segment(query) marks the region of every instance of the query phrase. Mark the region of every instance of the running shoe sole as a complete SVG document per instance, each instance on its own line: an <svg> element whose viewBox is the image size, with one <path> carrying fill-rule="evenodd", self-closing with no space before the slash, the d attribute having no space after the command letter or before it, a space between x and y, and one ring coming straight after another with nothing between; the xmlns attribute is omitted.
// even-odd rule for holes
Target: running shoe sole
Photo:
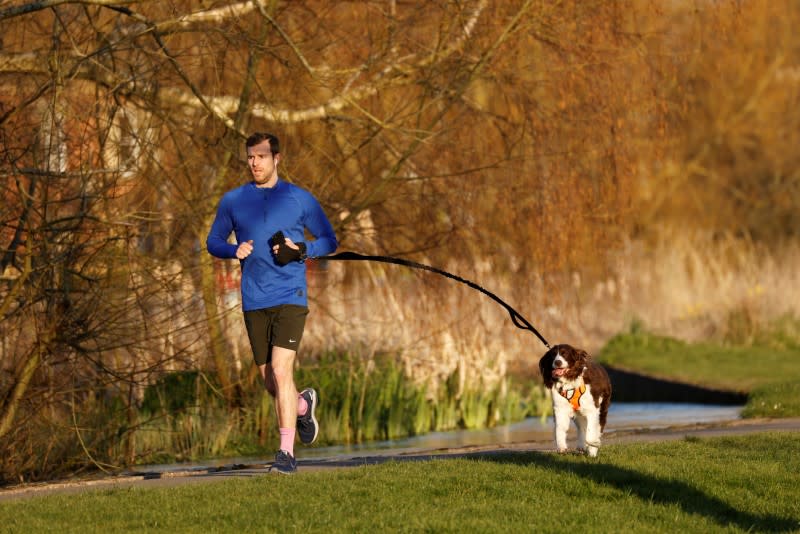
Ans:
<svg viewBox="0 0 800 534"><path fill-rule="evenodd" d="M315 410L318 403L318 399L316 391L312 388L306 388L301 393L308 403L308 412L304 415L298 417L297 425L298 433L301 442L306 445L311 445L316 441L319 431L319 425L315 415ZM307 429L310 423L313 427L313 432Z"/></svg>

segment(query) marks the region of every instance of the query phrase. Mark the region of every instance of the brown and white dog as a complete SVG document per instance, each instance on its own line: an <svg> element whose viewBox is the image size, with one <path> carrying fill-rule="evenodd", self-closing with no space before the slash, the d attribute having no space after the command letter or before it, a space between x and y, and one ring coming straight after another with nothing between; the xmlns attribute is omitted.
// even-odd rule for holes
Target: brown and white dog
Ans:
<svg viewBox="0 0 800 534"><path fill-rule="evenodd" d="M539 361L540 372L545 386L551 393L555 425L555 441L557 450L564 453L567 449L567 433L572 419L577 426L577 449L593 457L597 456L610 404L612 388L608 375L604 368L595 362L587 352L562 343L551 348Z"/></svg>

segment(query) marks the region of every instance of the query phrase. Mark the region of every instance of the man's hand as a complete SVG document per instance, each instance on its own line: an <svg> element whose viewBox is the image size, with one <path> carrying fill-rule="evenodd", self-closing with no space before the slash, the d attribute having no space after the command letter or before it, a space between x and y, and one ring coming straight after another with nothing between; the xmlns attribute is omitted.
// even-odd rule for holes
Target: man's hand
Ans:
<svg viewBox="0 0 800 534"><path fill-rule="evenodd" d="M248 241L241 243L238 247L236 251L236 257L241 260L245 259L247 257L252 253L253 249L253 240L248 240Z"/></svg>
<svg viewBox="0 0 800 534"><path fill-rule="evenodd" d="M270 242L272 245L272 250L278 265L283 266L294 261L305 261L306 246L304 243L295 244L290 238L285 237L283 233L279 231L270 238Z"/></svg>
<svg viewBox="0 0 800 534"><path fill-rule="evenodd" d="M283 239L285 239L284 243L292 249L297 250L299 250L299 248L290 238L286 237ZM273 247L273 253L277 255L279 251L281 245L276 243Z"/></svg>

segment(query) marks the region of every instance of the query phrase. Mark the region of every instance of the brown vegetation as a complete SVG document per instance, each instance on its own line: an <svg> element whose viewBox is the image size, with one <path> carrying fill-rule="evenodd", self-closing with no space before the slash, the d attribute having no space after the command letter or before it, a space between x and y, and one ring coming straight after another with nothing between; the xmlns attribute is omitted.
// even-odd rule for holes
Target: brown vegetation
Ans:
<svg viewBox="0 0 800 534"><path fill-rule="evenodd" d="M255 387L236 305L218 281L224 268L200 249L221 192L245 179L242 144L248 131L270 130L284 139L285 176L315 192L337 227L342 249L403 256L450 270L495 292L526 316L552 343L566 341L592 349L636 317L666 333L682 336L723 335L730 313L745 310L752 325L782 314L796 314L800 188L797 150L800 48L794 31L800 12L794 2L650 2L517 0L328 2L318 1L214 3L17 2L0 6L0 273L0 450L0 478L46 476L88 463L136 461L136 410L145 386L166 371L191 368L209 372L230 405L239 403L241 389ZM380 351L400 354L410 375L432 383L458 369L464 382L495 384L514 366L535 362L544 349L534 337L514 329L503 310L470 289L395 268L366 264L329 264L312 274L315 300L303 357L337 349L370 357ZM113 400L126 415L128 428L81 428L80 411Z"/></svg>

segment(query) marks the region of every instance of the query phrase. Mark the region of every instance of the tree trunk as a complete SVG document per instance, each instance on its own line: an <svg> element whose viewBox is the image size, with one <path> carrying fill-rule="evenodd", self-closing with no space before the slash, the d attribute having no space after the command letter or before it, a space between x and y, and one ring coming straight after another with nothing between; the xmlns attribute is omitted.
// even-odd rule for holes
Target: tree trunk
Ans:
<svg viewBox="0 0 800 534"><path fill-rule="evenodd" d="M31 357L25 363L20 372L10 396L3 406L0 415L0 437L5 436L11 429L18 409L20 401L25 393L32 379L34 374L42 360L42 353L46 344L40 345Z"/></svg>
<svg viewBox="0 0 800 534"><path fill-rule="evenodd" d="M217 304L217 292L213 261L206 252L201 260L201 281L207 326L210 339L210 348L220 382L229 405L232 405L236 397L228 364L229 355L226 350L226 342L222 324ZM256 69L260 55L258 48L254 48L248 59L248 69L239 99L239 104L233 123L233 129L228 131L226 137L239 133L246 125L247 109L254 83ZM233 159L234 151L241 141L237 138L235 143L226 143L226 148L215 176L213 188L219 197L230 163ZM210 215L203 227L205 229L210 227L214 215ZM261 34L262 39L266 36L267 25L262 23ZM198 236L200 243L204 242L204 236ZM213 210L207 210L211 214Z"/></svg>

